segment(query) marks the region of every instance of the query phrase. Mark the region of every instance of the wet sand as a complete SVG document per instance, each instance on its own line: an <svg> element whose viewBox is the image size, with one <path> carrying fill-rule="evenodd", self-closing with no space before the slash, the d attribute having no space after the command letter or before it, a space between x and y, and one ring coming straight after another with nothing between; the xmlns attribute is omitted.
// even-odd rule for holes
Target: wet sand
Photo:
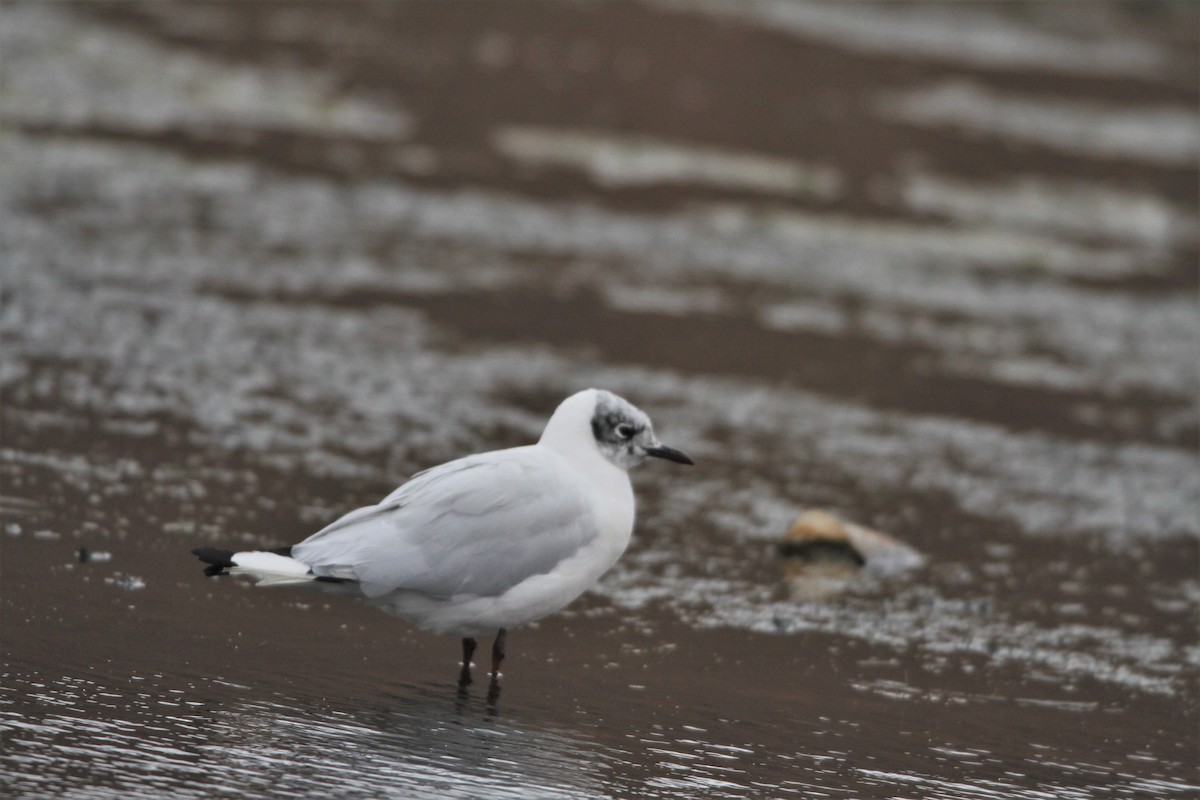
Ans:
<svg viewBox="0 0 1200 800"><path fill-rule="evenodd" d="M0 8L0 515L0 793L10 797L705 797L1004 798L1183 797L1200 793L1196 756L1200 718L1200 460L1197 271L1200 52L1194 11L1174 4L843 5L665 0L639 3L127 4L6 4ZM344 598L270 591L203 575L190 547L284 545L383 495L413 472L459 455L532 441L559 398L592 384L617 390L649 411L662 437L696 457L693 470L648 463L633 474L640 515L630 551L598 587L564 612L512 634L500 692L456 687L458 647ZM836 594L798 583L774 546L798 512L816 506L895 535L924 554L923 566L897 574L867 569Z"/></svg>

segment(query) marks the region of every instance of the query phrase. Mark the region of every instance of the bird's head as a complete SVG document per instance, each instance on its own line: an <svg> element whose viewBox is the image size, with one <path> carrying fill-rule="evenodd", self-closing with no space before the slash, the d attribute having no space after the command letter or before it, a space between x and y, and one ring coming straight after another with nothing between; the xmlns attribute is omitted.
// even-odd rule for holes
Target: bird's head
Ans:
<svg viewBox="0 0 1200 800"><path fill-rule="evenodd" d="M682 451L663 445L655 436L650 419L645 413L624 399L606 390L590 389L570 396L559 405L542 435L541 443L562 450L566 447L584 446L589 442L606 459L623 470L627 470L639 464L648 456L690 465L694 462Z"/></svg>

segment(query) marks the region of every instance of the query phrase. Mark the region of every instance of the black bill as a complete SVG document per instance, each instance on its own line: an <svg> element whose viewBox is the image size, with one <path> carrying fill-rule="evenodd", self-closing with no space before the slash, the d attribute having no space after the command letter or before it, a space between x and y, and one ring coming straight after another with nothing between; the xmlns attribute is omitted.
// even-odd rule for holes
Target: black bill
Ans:
<svg viewBox="0 0 1200 800"><path fill-rule="evenodd" d="M664 459L687 465L693 465L694 463L690 457L681 451L667 446L659 445L645 449L647 455Z"/></svg>

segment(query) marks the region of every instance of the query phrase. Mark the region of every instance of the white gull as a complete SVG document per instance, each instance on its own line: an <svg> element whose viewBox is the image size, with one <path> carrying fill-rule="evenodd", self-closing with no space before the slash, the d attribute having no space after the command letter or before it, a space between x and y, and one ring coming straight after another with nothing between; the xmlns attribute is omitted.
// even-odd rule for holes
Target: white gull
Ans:
<svg viewBox="0 0 1200 800"><path fill-rule="evenodd" d="M463 457L419 473L377 504L352 511L296 545L275 550L238 552L205 547L192 551L206 563L208 574L250 574L263 586L306 586L362 596L370 603L421 628L463 639L462 683L470 683L470 663L478 637L496 631L491 671L494 680L505 654L506 630L541 618L566 606L589 588L618 560L631 539L636 507L627 471L651 456L691 465L690 457L657 441L647 414L611 392L591 388L568 397L556 408L537 444Z"/></svg>

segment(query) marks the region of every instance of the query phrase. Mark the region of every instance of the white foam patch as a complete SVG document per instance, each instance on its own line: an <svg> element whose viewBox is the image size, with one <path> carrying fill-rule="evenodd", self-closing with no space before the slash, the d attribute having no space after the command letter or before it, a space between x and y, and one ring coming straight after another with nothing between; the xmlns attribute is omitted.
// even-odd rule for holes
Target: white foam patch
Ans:
<svg viewBox="0 0 1200 800"><path fill-rule="evenodd" d="M1190 244L1196 240L1199 227L1193 215L1154 195L1094 183L1052 181L1031 174L1000 183L988 184L967 181L930 173L913 173L904 178L900 191L902 205L918 213L933 213L963 222L1079 237L1124 241L1159 248Z"/></svg>
<svg viewBox="0 0 1200 800"><path fill-rule="evenodd" d="M1108 31L1086 36L1064 35L1022 24L1015 18L992 13L979 4L847 4L785 0L655 0L660 5L728 17L809 38L825 39L856 50L930 58L1002 69L1058 71L1068 73L1126 75L1153 78L1170 66L1167 53L1153 43L1135 38L1128 30L1111 24ZM1074 7L1072 14L1103 14L1105 10Z"/></svg>
<svg viewBox="0 0 1200 800"><path fill-rule="evenodd" d="M731 151L642 137L625 136L595 131L508 126L496 131L492 138L493 147L506 156L530 165L574 167L583 170L603 186L633 186L663 184L695 184L727 189L754 191L785 196L811 196L830 200L840 194L841 181L839 172L832 167L807 164L796 160L756 153Z"/></svg>
<svg viewBox="0 0 1200 800"><path fill-rule="evenodd" d="M875 107L882 116L922 126L935 127L946 126L1044 145L1066 152L1102 158L1123 158L1158 164L1193 167L1200 156L1200 113L1183 106L1108 106L1069 99L1024 96L993 90L972 82L954 81L882 96Z"/></svg>
<svg viewBox="0 0 1200 800"><path fill-rule="evenodd" d="M285 69L237 66L180 50L172 50L135 35L70 14L68 7L55 4L6 4L0 7L0 70L5 75L0 96L0 114L10 122L100 125L150 132L181 126L265 126L393 139L406 138L414 125L409 114L401 110L385 107L367 97L344 94L331 74L289 66Z"/></svg>

